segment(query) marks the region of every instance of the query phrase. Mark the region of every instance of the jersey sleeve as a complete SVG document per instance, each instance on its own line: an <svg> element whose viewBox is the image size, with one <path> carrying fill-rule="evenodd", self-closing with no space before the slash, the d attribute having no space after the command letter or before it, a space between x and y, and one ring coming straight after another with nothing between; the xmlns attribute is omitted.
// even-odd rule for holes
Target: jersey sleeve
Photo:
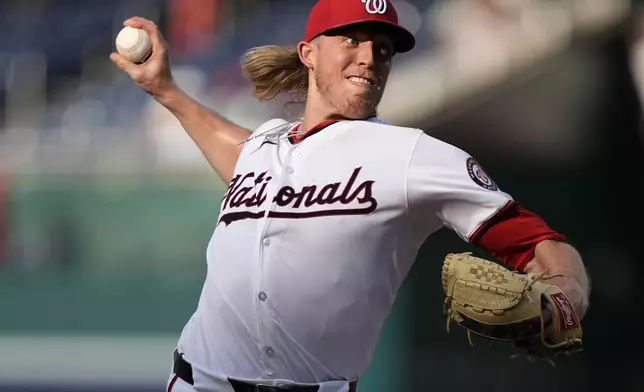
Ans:
<svg viewBox="0 0 644 392"><path fill-rule="evenodd" d="M503 192L475 159L463 150L422 133L410 158L407 176L407 199L414 232L418 234L421 241L434 230L436 225L450 228L463 239L469 242L477 229L498 213L512 205L514 199L507 193Z"/></svg>
<svg viewBox="0 0 644 392"><path fill-rule="evenodd" d="M262 124L256 129L252 133L250 137L244 142L243 148L242 152L248 153L252 152L256 150L260 147L267 136L272 131L277 129L289 123L285 120L280 118L276 118L267 121Z"/></svg>
<svg viewBox="0 0 644 392"><path fill-rule="evenodd" d="M284 125L288 123L286 120L279 118L274 118L276 119L272 119L265 122L261 125L252 133L254 136L262 134L262 133L276 128Z"/></svg>

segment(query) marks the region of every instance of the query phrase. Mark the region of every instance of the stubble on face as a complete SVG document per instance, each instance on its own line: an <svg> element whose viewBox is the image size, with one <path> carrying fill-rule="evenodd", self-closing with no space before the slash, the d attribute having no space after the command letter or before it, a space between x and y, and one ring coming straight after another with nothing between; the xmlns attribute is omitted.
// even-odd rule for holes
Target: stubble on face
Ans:
<svg viewBox="0 0 644 392"><path fill-rule="evenodd" d="M341 50L336 42L330 41L325 43L316 42L318 49L329 52L329 56L321 57L313 74L317 90L322 99L341 116L352 119L364 119L377 115L377 109L383 94L386 81L386 75L379 75L373 68L365 69L355 64L334 63L324 59L333 58L333 50ZM348 76L363 76L373 79L377 79L376 85L365 87L357 87L348 80ZM337 37L330 37L329 40L338 40Z"/></svg>
<svg viewBox="0 0 644 392"><path fill-rule="evenodd" d="M344 80L336 80L334 89L334 82L320 74L316 74L315 77L317 87L321 95L328 103L334 107L337 112L348 118L366 118L374 115L382 96L382 90L377 93L373 93L367 90L364 93L356 94L352 87L346 85Z"/></svg>

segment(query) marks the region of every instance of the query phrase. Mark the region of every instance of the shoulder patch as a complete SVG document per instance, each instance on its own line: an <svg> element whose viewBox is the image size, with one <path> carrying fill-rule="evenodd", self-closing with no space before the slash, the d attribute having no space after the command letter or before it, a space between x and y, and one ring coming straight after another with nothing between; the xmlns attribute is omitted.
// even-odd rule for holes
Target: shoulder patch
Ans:
<svg viewBox="0 0 644 392"><path fill-rule="evenodd" d="M467 159L466 164L467 170L470 177L476 184L488 190L493 191L497 191L498 187L494 181L491 178L484 170L481 166L474 158L471 157Z"/></svg>

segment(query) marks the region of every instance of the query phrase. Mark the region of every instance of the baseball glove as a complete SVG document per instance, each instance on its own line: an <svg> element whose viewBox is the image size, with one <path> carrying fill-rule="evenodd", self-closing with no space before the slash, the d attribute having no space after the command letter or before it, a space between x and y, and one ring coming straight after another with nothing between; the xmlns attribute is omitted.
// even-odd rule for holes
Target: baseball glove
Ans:
<svg viewBox="0 0 644 392"><path fill-rule="evenodd" d="M489 340L510 343L525 350L526 358L530 360L545 359L554 365L552 357L562 354L568 355L581 350L582 342L582 329L578 318L568 299L559 287L543 282L551 278L538 275L516 273L496 263L473 256L469 253L447 254L442 269L442 283L446 296L444 309L447 316L447 328L448 332L452 320L466 329L469 342L472 346L471 332Z"/></svg>

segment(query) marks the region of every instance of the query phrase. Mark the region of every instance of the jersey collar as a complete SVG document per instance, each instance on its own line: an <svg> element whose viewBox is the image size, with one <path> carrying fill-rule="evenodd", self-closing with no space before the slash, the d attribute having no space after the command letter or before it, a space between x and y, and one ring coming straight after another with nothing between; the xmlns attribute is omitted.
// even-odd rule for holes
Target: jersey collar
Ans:
<svg viewBox="0 0 644 392"><path fill-rule="evenodd" d="M302 123L298 123L289 133L288 139L290 143L294 145L300 143L305 139L309 137L338 122L343 120L328 120L318 124L304 133L299 135L297 133ZM372 117L363 121L378 122L383 122L376 117Z"/></svg>
<svg viewBox="0 0 644 392"><path fill-rule="evenodd" d="M297 144L299 143L308 137L321 131L331 125L340 121L338 120L329 120L318 124L304 133L298 135L297 133L302 123L296 125L289 133L288 140L293 144Z"/></svg>

